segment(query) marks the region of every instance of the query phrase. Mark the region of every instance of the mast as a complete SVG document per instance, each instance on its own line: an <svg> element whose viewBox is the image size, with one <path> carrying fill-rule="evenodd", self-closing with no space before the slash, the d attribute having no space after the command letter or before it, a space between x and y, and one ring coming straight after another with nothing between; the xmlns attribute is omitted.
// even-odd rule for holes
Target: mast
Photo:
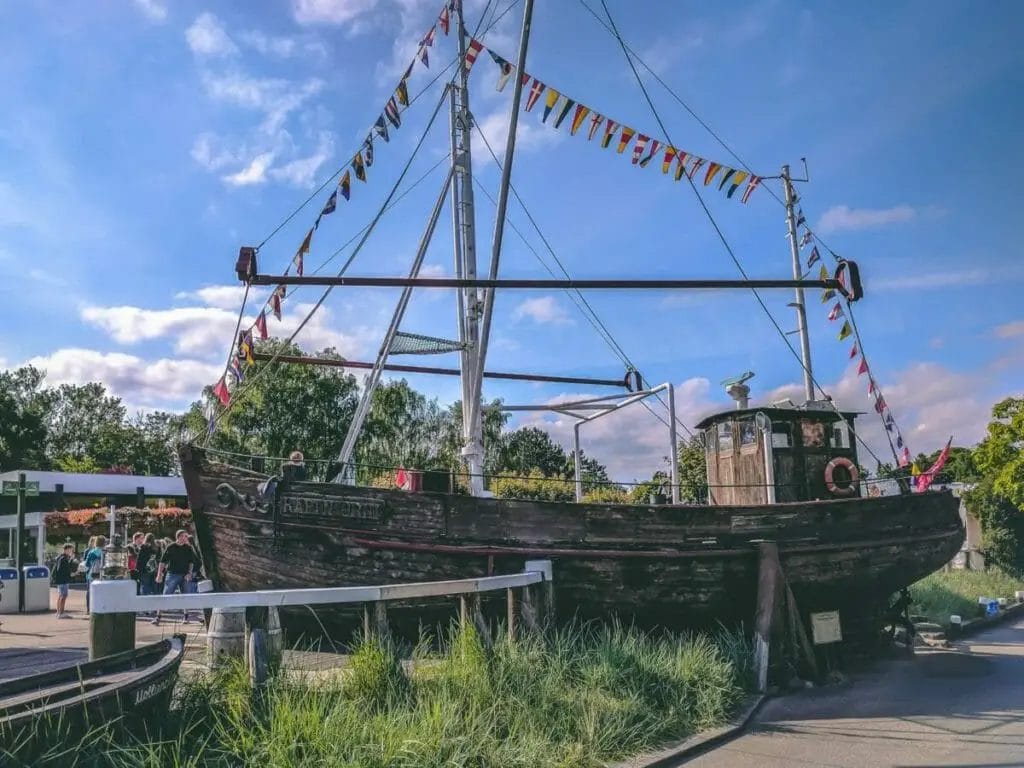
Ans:
<svg viewBox="0 0 1024 768"><path fill-rule="evenodd" d="M477 275L474 197L472 181L471 138L472 122L469 106L468 73L465 68L466 40L462 3L454 3L459 53L458 75L454 80L450 95L451 153L453 177L451 192L455 272L457 278L475 279ZM482 364L479 359L479 320L481 312L480 294L476 286L457 289L458 332L461 344L460 363L462 392L463 456L469 476L471 492L476 497L483 492L483 454L482 419L480 409L474 406L473 379Z"/></svg>
<svg viewBox="0 0 1024 768"><path fill-rule="evenodd" d="M795 289L795 301L791 306L795 306L797 317L797 331L800 337L801 353L805 394L806 401L813 401L815 397L809 338L806 317L806 308L803 288L799 285ZM793 280L800 280L802 275L801 263L797 235L797 223L795 210L796 196L791 177L789 165L783 165L781 174L784 190L787 225L792 260Z"/></svg>
<svg viewBox="0 0 1024 768"><path fill-rule="evenodd" d="M523 85L523 78L533 10L533 0L525 0L520 42L514 79L514 87L507 140L502 163L502 175L500 183L489 273L489 280L496 280L500 259L516 138L519 110ZM482 323L477 354L477 365L472 378L472 395L471 407L477 415L480 411L481 405L483 370L485 365L495 296L494 287L485 290Z"/></svg>

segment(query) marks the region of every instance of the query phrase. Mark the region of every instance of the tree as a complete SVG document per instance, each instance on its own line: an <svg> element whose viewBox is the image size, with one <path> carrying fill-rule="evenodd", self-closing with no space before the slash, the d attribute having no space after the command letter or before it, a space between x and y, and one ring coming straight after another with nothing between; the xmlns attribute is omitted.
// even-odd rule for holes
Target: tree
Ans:
<svg viewBox="0 0 1024 768"><path fill-rule="evenodd" d="M374 392L370 410L356 447L356 460L369 476L401 466L420 469L435 469L445 467L444 423L450 415L441 409L435 400L429 400L403 380L380 384Z"/></svg>
<svg viewBox="0 0 1024 768"><path fill-rule="evenodd" d="M702 439L699 435L695 435L680 446L678 452L678 473L681 501L697 504L706 504L708 500L708 491L706 453Z"/></svg>
<svg viewBox="0 0 1024 768"><path fill-rule="evenodd" d="M46 416L49 406L49 398L42 386L45 374L34 367L27 366L16 369L0 372L0 470L27 468L47 468L48 464L44 448L46 440Z"/></svg>
<svg viewBox="0 0 1024 768"><path fill-rule="evenodd" d="M993 406L993 420L989 423L986 436L977 447L974 454L974 463L982 477L991 480L993 491L1014 505L1018 510L1024 508L1024 399L1008 398Z"/></svg>
<svg viewBox="0 0 1024 768"><path fill-rule="evenodd" d="M92 465L104 468L125 462L127 446L123 442L126 409L119 398L108 394L102 383L93 382L83 385L65 384L52 391L47 418L46 450L54 465L61 469Z"/></svg>
<svg viewBox="0 0 1024 768"><path fill-rule="evenodd" d="M565 474L569 457L564 449L552 439L548 433L536 427L528 426L505 433L501 436L497 465L494 469L496 473L507 473L525 476L535 470L545 477L551 477Z"/></svg>

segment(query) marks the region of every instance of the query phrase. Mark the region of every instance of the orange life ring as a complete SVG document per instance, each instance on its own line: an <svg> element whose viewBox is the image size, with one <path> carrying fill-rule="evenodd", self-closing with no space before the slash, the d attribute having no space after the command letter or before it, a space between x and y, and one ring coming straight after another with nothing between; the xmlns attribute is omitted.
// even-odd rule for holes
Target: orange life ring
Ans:
<svg viewBox="0 0 1024 768"><path fill-rule="evenodd" d="M828 463L825 469L824 476L827 489L830 493L841 496L847 496L851 495L855 492L859 478L859 470L853 462L844 457L836 457ZM838 485L834 479L834 470L839 467L844 467L849 474L849 480L847 484L843 485Z"/></svg>

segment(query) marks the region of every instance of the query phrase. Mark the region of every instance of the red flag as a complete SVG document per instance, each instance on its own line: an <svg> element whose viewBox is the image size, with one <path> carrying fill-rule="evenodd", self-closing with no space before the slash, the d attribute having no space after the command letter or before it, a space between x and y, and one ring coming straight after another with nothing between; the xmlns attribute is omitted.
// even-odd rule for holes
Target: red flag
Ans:
<svg viewBox="0 0 1024 768"><path fill-rule="evenodd" d="M545 88L545 84L534 78L534 80L527 97L524 108L527 112L531 111Z"/></svg>
<svg viewBox="0 0 1024 768"><path fill-rule="evenodd" d="M641 156L649 140L649 137L643 134L638 134L634 147L632 157L632 164L637 164L640 162Z"/></svg>
<svg viewBox="0 0 1024 768"><path fill-rule="evenodd" d="M858 346L856 342L852 346L849 355L849 359L855 358L858 352Z"/></svg>
<svg viewBox="0 0 1024 768"><path fill-rule="evenodd" d="M438 20L440 26L446 36L449 34L450 19L448 6L446 5L442 10Z"/></svg>
<svg viewBox="0 0 1024 768"><path fill-rule="evenodd" d="M840 317L844 315L842 308L838 301L831 310L828 316L829 321L833 321Z"/></svg>
<svg viewBox="0 0 1024 768"><path fill-rule="evenodd" d="M753 175L750 180L744 193L741 199L741 203L745 204L754 190L761 183L761 177Z"/></svg>
<svg viewBox="0 0 1024 768"><path fill-rule="evenodd" d="M883 397L880 394L876 399L874 407L878 414L882 414L887 407Z"/></svg>
<svg viewBox="0 0 1024 768"><path fill-rule="evenodd" d="M226 384L225 378L222 376L213 388L213 393L224 407L228 407L230 400L230 394Z"/></svg>
<svg viewBox="0 0 1024 768"><path fill-rule="evenodd" d="M395 484L399 487L404 489L407 485L408 480L408 476L403 467L401 467L396 471L395 478Z"/></svg>
<svg viewBox="0 0 1024 768"><path fill-rule="evenodd" d="M264 340L268 339L268 332L265 313L265 310L261 310L254 324L259 334L260 339Z"/></svg>
<svg viewBox="0 0 1024 768"><path fill-rule="evenodd" d="M869 368L866 359L862 357L858 369L858 373L857 371L858 376L862 375L868 372Z"/></svg>
<svg viewBox="0 0 1024 768"><path fill-rule="evenodd" d="M907 466L910 462L910 455L909 448L905 446L900 456L899 462L899 466L903 467Z"/></svg>
<svg viewBox="0 0 1024 768"><path fill-rule="evenodd" d="M272 294L270 300L272 311L276 319L280 321L282 317L281 304L281 299L284 294L284 286L278 286Z"/></svg>
<svg viewBox="0 0 1024 768"><path fill-rule="evenodd" d="M923 492L927 490L943 467L947 461L950 453L952 436L942 450L936 460L930 468L917 477L917 492Z"/></svg>

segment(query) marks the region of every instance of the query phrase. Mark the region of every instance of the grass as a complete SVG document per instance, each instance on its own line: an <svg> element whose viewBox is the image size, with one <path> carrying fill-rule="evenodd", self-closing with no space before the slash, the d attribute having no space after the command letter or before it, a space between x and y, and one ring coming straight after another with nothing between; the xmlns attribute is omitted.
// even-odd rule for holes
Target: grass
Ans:
<svg viewBox="0 0 1024 768"><path fill-rule="evenodd" d="M111 727L95 729L80 745L63 744L42 755L22 756L11 765L113 768L196 768L259 765L268 768L300 768L329 765L350 768L415 768L447 765L502 768L520 766L598 766L726 722L752 683L752 650L741 634L723 631L715 635L653 635L614 625L578 626L514 641L502 640L485 650L472 630L452 632L437 653L424 641L413 653L413 664L403 665L390 650L371 641L356 647L348 667L330 678L278 674L258 700L253 700L243 668L229 669L182 685L178 705L161 730L143 738L131 738Z"/></svg>
<svg viewBox="0 0 1024 768"><path fill-rule="evenodd" d="M983 615L983 608L977 603L980 596L1013 598L1015 591L1024 589L1024 583L996 569L991 569L984 571L953 570L935 572L913 585L910 589L912 600L911 613L927 616L929 620L947 626L951 615L961 615L965 620Z"/></svg>

